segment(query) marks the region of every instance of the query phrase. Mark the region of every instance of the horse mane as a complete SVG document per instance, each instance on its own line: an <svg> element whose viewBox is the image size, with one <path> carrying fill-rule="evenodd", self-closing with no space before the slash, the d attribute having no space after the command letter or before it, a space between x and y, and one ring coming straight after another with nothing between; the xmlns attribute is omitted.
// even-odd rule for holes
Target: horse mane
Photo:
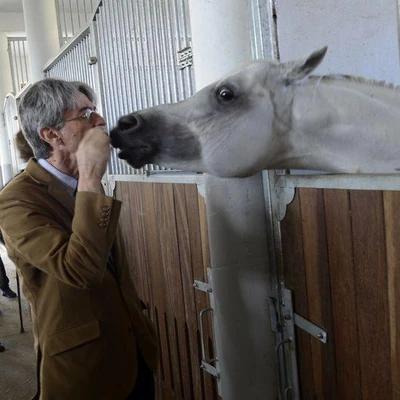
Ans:
<svg viewBox="0 0 400 400"><path fill-rule="evenodd" d="M330 75L324 75L320 76L314 75L309 76L308 79L315 81L324 82L332 82L340 80L341 81L346 81L350 83L357 83L369 85L374 86L378 86L384 88L396 90L400 90L400 86L392 83L389 83L383 80L378 80L357 76L342 74L332 74Z"/></svg>

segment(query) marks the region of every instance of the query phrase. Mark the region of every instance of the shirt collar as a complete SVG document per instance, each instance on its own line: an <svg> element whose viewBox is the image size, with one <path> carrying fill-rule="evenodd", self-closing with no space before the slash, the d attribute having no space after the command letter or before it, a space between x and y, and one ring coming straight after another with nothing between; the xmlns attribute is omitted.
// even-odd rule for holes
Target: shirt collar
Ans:
<svg viewBox="0 0 400 400"><path fill-rule="evenodd" d="M46 160L41 158L42 159L38 159L38 163L45 169L57 178L66 185L67 191L73 196L77 188L78 181L74 178L57 169Z"/></svg>

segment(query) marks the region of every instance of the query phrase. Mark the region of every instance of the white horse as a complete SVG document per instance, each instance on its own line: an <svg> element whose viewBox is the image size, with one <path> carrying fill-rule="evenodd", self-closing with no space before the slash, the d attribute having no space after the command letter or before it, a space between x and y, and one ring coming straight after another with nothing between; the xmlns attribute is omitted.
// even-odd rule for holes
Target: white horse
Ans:
<svg viewBox="0 0 400 400"><path fill-rule="evenodd" d="M122 117L111 133L112 146L120 149L119 156L135 168L151 163L179 170L204 172L223 177L237 177L248 176L263 169L309 169L329 172L352 173L397 173L400 169L400 91L392 85L350 76L313 76L309 75L321 62L328 48L324 47L304 59L280 64L269 61L254 62L230 76L208 86L185 101L146 109Z"/></svg>

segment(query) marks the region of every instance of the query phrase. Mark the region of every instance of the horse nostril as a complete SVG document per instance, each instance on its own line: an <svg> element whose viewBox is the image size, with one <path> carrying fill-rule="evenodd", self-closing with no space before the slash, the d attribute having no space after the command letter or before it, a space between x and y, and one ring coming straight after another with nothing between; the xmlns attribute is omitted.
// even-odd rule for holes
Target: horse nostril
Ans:
<svg viewBox="0 0 400 400"><path fill-rule="evenodd" d="M118 122L118 127L120 131L122 131L131 130L139 127L140 125L140 118L137 114L136 117L134 114L130 114L120 118Z"/></svg>

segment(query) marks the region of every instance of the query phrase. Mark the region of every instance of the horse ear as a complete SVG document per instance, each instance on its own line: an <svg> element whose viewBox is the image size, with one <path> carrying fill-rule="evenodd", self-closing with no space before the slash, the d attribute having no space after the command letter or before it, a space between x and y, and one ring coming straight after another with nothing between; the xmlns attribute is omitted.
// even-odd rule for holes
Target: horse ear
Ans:
<svg viewBox="0 0 400 400"><path fill-rule="evenodd" d="M299 60L286 63L283 64L284 71L284 79L286 84L290 84L294 81L299 80L304 78L308 75L320 64L324 57L327 51L327 46L313 52L309 56L304 59Z"/></svg>

